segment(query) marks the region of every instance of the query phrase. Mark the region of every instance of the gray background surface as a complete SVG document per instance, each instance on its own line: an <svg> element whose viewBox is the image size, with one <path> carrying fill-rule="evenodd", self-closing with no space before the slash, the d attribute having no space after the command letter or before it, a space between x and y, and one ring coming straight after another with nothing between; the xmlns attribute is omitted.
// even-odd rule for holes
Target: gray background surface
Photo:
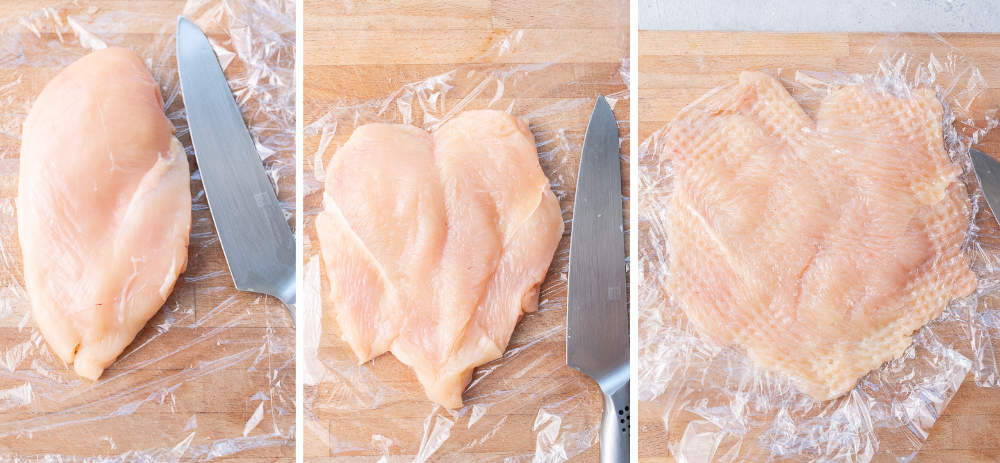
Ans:
<svg viewBox="0 0 1000 463"><path fill-rule="evenodd" d="M773 1L751 0L638 0L638 29L700 30L805 31L898 32L963 32L1000 33L1000 0L777 0Z"/></svg>

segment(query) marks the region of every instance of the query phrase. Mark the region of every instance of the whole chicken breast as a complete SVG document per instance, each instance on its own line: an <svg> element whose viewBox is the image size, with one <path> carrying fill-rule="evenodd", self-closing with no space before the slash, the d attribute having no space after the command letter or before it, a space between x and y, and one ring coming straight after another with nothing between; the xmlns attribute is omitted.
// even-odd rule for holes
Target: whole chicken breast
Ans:
<svg viewBox="0 0 1000 463"><path fill-rule="evenodd" d="M127 49L109 48L89 54L62 70L42 91L24 121L17 202L19 239L22 251L24 276L34 318L49 347L81 376L97 380L163 304L186 265L191 218L189 170L186 155L164 113L159 87L141 58Z"/></svg>

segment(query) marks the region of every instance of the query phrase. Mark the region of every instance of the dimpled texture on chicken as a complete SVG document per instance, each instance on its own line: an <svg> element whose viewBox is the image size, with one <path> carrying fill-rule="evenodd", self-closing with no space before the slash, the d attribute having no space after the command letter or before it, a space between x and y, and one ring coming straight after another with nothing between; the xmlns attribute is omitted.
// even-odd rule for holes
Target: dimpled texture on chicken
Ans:
<svg viewBox="0 0 1000 463"><path fill-rule="evenodd" d="M80 376L97 380L163 304L186 264L191 215L189 168L184 150L173 134L173 127L165 116L159 88L142 59L130 50L110 48L93 52L62 70L45 86L32 107L23 125L17 205L19 239L22 251L24 276L34 318L49 347Z"/></svg>
<svg viewBox="0 0 1000 463"><path fill-rule="evenodd" d="M500 111L482 110L461 113L432 134L409 125L371 124L358 127L334 156L326 172L325 208L316 221L327 273L333 310L342 336L362 363L389 351L414 370L428 397L445 408L461 407L462 395L475 367L500 358L522 313L536 311L540 287L564 230L560 206L540 166L533 136L525 123Z"/></svg>
<svg viewBox="0 0 1000 463"><path fill-rule="evenodd" d="M939 315L951 300L971 294L978 284L962 247L970 221L970 198L960 178L961 170L944 151L941 104L931 89L915 89L904 95L858 85L833 88L821 102L813 121L777 80L763 73L743 72L738 81L706 96L669 123L663 155L672 163L674 173L667 232L670 263L667 292L702 335L720 344L741 346L758 366L785 374L802 391L819 400L833 399L852 389L861 376L905 352L915 331Z"/></svg>

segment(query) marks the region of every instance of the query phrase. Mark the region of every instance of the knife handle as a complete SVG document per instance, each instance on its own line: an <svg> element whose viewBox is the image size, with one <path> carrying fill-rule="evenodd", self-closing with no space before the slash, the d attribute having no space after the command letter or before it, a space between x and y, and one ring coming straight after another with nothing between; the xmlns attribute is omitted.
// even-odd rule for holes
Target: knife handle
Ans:
<svg viewBox="0 0 1000 463"><path fill-rule="evenodd" d="M601 429L600 450L600 463L620 463L629 461L629 445L630 423L629 398L629 383L627 380L621 387L610 393L604 391L604 409Z"/></svg>

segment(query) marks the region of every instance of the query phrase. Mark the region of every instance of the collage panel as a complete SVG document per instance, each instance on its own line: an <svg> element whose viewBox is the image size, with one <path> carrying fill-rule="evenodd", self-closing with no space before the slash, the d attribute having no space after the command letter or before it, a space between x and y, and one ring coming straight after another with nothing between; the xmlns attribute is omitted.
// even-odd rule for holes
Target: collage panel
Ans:
<svg viewBox="0 0 1000 463"><path fill-rule="evenodd" d="M990 27L966 10L945 11L933 2L907 2L917 14L893 18L839 13L866 8L847 1L829 15L793 23L794 11L756 10L744 3L718 16L672 9L671 2L640 1L638 41L638 263L639 286L635 300L638 329L638 462L856 461L983 462L1000 458L991 441L996 432L994 404L997 399L996 219L991 210L997 151L996 35L959 33L964 28ZM821 12L823 2L803 2L801 8ZM883 33L854 27L916 32ZM955 33L934 33L942 27L958 27Z"/></svg>
<svg viewBox="0 0 1000 463"><path fill-rule="evenodd" d="M304 5L303 301L299 306L303 341L303 444L305 461L598 461L603 401L597 382L567 366L567 298L571 289L570 246L577 181L591 114L601 114L603 126L593 130L596 158L608 173L620 172L622 181L605 186L599 203L621 207L629 173L628 4L623 1L513 1L331 3L307 0ZM604 376L607 387L620 395L627 392L627 324L624 279L626 237L620 221L598 250L619 255L605 264L619 277L602 334L622 327L598 356L616 361L609 370L625 377ZM625 415L608 418L608 429L618 441L612 461L627 461L628 424Z"/></svg>
<svg viewBox="0 0 1000 463"><path fill-rule="evenodd" d="M244 187L243 178L209 181L205 157L224 117L236 127L237 137L220 141L223 150L246 158L226 169L255 172L264 182L256 193L290 240L295 219L295 4L289 1L175 2L3 2L0 18L0 98L4 114L0 158L0 256L0 461L205 461L295 461L295 342L293 321L288 308L276 298L234 288L247 282L230 257L228 264L220 242L234 235L212 216L224 211L225 186ZM177 66L191 44L208 61L180 71L209 81L227 108L195 121L194 101L203 102L197 82L182 82ZM284 248L286 282L294 282L294 246ZM277 252L271 242L256 243L261 254ZM238 215L249 220L258 216L249 211Z"/></svg>

